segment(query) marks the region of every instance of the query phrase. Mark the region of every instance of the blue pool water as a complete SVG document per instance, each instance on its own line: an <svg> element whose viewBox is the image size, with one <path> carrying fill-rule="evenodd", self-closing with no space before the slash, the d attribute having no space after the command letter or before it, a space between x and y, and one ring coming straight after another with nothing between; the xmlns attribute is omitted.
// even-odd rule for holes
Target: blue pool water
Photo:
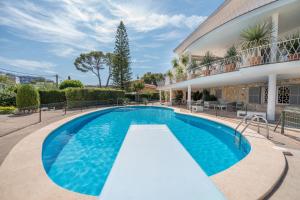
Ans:
<svg viewBox="0 0 300 200"><path fill-rule="evenodd" d="M175 113L170 109L155 107L127 107L125 108L115 108L96 112L75 119L65 124L54 131L47 137L43 145L42 158L45 170L50 178L57 184L69 190L85 194L94 195L99 195L113 164L128 130L131 124L166 124L178 140L186 149L208 176L215 174L233 165L247 155L250 150L250 145L243 137L241 150L237 147L234 141L234 130L224 125L201 118Z"/></svg>

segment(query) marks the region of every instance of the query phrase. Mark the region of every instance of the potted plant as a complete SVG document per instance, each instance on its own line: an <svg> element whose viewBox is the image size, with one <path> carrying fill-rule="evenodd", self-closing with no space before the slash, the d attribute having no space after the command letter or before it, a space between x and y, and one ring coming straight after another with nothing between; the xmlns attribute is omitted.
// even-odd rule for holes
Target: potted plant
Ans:
<svg viewBox="0 0 300 200"><path fill-rule="evenodd" d="M225 67L225 72L228 72L235 71L236 67L236 63L238 60L237 55L237 51L235 47L236 46L233 46L229 48L226 53L225 58L225 62L224 69Z"/></svg>
<svg viewBox="0 0 300 200"><path fill-rule="evenodd" d="M211 72L211 69L212 63L214 60L214 58L212 54L209 51L207 52L206 53L202 60L201 65L204 65L203 72L204 76L209 76Z"/></svg>
<svg viewBox="0 0 300 200"><path fill-rule="evenodd" d="M195 60L192 60L192 61L189 65L187 69L188 71L191 75L190 79L191 78L195 78L196 77L195 72L195 70L198 66Z"/></svg>
<svg viewBox="0 0 300 200"><path fill-rule="evenodd" d="M270 42L272 30L272 26L267 23L262 23L264 24L258 24L254 26L252 26L242 31L241 36L242 40L242 49L252 51L251 56L248 61L249 61L250 65L251 66L263 64L263 56L261 56L261 53L262 49L257 48L260 46L269 44Z"/></svg>
<svg viewBox="0 0 300 200"><path fill-rule="evenodd" d="M293 34L286 38L287 41L286 48L288 52L288 60L291 61L300 60L300 36L299 32L294 34Z"/></svg>
<svg viewBox="0 0 300 200"><path fill-rule="evenodd" d="M166 76L167 76L169 80L169 84L172 84L173 81L172 81L174 77L174 76L171 70L168 70L166 74Z"/></svg>

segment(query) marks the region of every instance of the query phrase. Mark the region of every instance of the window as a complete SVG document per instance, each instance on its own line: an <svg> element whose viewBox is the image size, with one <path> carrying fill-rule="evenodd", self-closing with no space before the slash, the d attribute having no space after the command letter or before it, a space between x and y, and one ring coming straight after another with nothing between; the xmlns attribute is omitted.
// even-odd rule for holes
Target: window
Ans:
<svg viewBox="0 0 300 200"><path fill-rule="evenodd" d="M216 89L215 91L215 95L218 99L222 99L222 89Z"/></svg>
<svg viewBox="0 0 300 200"><path fill-rule="evenodd" d="M268 102L268 87L264 87L266 88L263 88L262 93L263 91L262 96L263 94L263 101L262 99L263 103L267 104Z"/></svg>
<svg viewBox="0 0 300 200"><path fill-rule="evenodd" d="M250 87L249 90L249 103L258 104L262 103L261 102L261 87Z"/></svg>
<svg viewBox="0 0 300 200"><path fill-rule="evenodd" d="M300 85L294 85L289 87L290 89L290 104L299 105L300 105Z"/></svg>
<svg viewBox="0 0 300 200"><path fill-rule="evenodd" d="M290 88L285 86L280 86L279 88L278 86L277 93L277 103L280 104L289 104L290 102Z"/></svg>

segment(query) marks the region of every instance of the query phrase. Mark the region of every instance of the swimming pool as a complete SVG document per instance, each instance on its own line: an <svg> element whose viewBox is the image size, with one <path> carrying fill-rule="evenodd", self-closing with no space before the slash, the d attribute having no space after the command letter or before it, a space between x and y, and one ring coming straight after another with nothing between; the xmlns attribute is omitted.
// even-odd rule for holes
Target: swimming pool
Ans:
<svg viewBox="0 0 300 200"><path fill-rule="evenodd" d="M213 175L226 169L238 162L248 154L250 150L250 145L244 137L242 143L240 150L235 144L234 139L234 130L224 125L205 119L182 114L175 113L172 109L157 107L139 106L135 107L112 108L91 113L75 119L65 124L49 134L43 144L42 159L45 170L50 178L57 184L67 189L72 191L95 196L99 195L115 160L124 139L131 124L166 124L178 140L185 148L204 171L209 176Z"/></svg>

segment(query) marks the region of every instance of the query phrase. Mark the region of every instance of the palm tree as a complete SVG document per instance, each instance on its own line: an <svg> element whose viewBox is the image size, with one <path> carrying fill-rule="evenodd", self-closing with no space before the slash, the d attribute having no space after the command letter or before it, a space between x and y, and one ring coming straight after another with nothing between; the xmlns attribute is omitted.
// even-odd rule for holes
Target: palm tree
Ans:
<svg viewBox="0 0 300 200"><path fill-rule="evenodd" d="M210 75L210 69L211 71L212 62L214 61L214 57L208 50L205 54L205 55L202 60L201 65L204 65L205 67L205 68L204 72L205 76Z"/></svg>
<svg viewBox="0 0 300 200"><path fill-rule="evenodd" d="M170 81L171 84L172 82L172 80L174 76L173 75L172 71L170 70L168 70L166 74L167 78L168 77Z"/></svg>
<svg viewBox="0 0 300 200"><path fill-rule="evenodd" d="M184 74L184 70L182 66L178 66L176 69L176 79L178 80L182 79Z"/></svg>
<svg viewBox="0 0 300 200"><path fill-rule="evenodd" d="M184 66L186 68L189 62L189 58L187 54L186 56L185 54L181 56L180 61Z"/></svg>
<svg viewBox="0 0 300 200"><path fill-rule="evenodd" d="M176 58L175 57L172 61L172 65L174 69L175 68L176 69L179 65L178 59Z"/></svg>
<svg viewBox="0 0 300 200"><path fill-rule="evenodd" d="M272 25L271 25L267 23L261 23L263 24L258 24L254 26L252 26L242 31L241 35L240 33L242 40L242 49L246 49L264 45L269 44L270 42L272 31Z"/></svg>
<svg viewBox="0 0 300 200"><path fill-rule="evenodd" d="M201 64L204 65L210 66L213 61L214 61L214 57L213 54L208 51L207 51L203 57Z"/></svg>

